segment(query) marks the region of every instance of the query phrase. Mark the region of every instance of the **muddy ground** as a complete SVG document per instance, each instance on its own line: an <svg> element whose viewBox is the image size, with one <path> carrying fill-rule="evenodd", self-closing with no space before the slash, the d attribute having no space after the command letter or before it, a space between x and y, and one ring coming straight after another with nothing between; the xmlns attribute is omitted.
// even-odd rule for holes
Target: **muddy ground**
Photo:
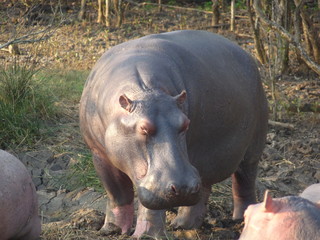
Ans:
<svg viewBox="0 0 320 240"><path fill-rule="evenodd" d="M78 10L72 3L68 10L66 22L57 28L53 36L49 39L36 45L20 45L21 58L33 55L36 62L39 66L50 69L89 70L105 50L119 43L149 34L182 29L201 29L221 34L236 42L254 55L253 46L248 20L245 16L240 14L237 19L237 29L234 33L227 30L225 25L217 27L211 27L211 14L195 11L164 8L163 12L159 13L156 8L137 8L129 7L126 13L124 23L121 28L107 28L95 23L95 12L93 8L89 8L86 21L81 22L75 21ZM56 181L66 174L67 169L78 160L79 156L86 148L80 136L78 122L78 103L63 102L67 113L56 123L59 127L52 136L36 143L32 149L19 149L11 150L26 164L32 175L38 192L43 226L42 239L120 239L120 236L102 237L97 233L103 222L106 196L92 188L79 188L75 190L66 189ZM257 197L260 202L265 189L270 189L275 197L299 194L307 185L320 182L320 115L310 110L306 112L302 111L302 105L319 103L320 83L319 77L309 72L302 72L295 67L290 72L277 81L277 88L280 101L277 122L285 123L281 125L269 124L266 147L260 164L257 182ZM213 191L208 206L209 211L202 226L199 230L184 231L180 230L173 231L167 223L171 239L238 239L244 224L238 221L231 221L232 209L231 186L230 180L213 186ZM267 97L271 100L267 74L264 66L260 66ZM13 58L8 52L0 52L0 62L10 62ZM169 221L175 214L175 208L167 213ZM9 34L4 27L1 41ZM229 21L227 15L223 15L223 22ZM292 65L299 67L293 59ZM287 107L292 103L294 107Z"/></svg>

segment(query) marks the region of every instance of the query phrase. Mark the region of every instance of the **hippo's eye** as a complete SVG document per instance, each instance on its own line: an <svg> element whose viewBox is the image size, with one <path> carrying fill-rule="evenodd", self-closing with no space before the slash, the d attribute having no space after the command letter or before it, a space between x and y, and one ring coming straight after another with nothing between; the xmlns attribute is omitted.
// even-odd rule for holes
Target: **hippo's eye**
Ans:
<svg viewBox="0 0 320 240"><path fill-rule="evenodd" d="M185 119L182 125L181 126L181 127L179 132L181 132L179 133L187 131L189 127L190 121L189 119Z"/></svg>
<svg viewBox="0 0 320 240"><path fill-rule="evenodd" d="M156 130L154 124L153 125L150 121L146 120L142 120L138 125L138 132L143 135L149 136L150 135L154 135Z"/></svg>
<svg viewBox="0 0 320 240"><path fill-rule="evenodd" d="M142 135L149 135L148 129L143 126L140 126L140 131Z"/></svg>

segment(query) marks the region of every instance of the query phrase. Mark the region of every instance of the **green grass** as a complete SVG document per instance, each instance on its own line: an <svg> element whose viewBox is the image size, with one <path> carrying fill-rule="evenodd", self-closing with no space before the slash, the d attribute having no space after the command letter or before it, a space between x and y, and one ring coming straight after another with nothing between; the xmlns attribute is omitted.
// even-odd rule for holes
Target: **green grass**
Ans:
<svg viewBox="0 0 320 240"><path fill-rule="evenodd" d="M64 144L65 140L61 133L67 133L74 134L70 131L81 131L79 130L69 129L68 124L64 124L64 120L65 116L70 117L67 123L72 122L77 122L78 104L82 93L83 87L89 72L72 70L71 71L38 69L33 65L28 63L19 63L17 61L11 65L0 69L0 148L6 149L24 147L33 148L38 141L50 139L51 148L59 149L63 152L65 147ZM87 149L86 152L81 154L75 152L72 153L77 161L68 170L67 174L57 179L57 184L63 185L68 189L75 189L79 187L93 187L98 190L103 191L101 183L97 177L89 151Z"/></svg>
<svg viewBox="0 0 320 240"><path fill-rule="evenodd" d="M105 192L94 168L91 153L87 152L77 154L76 159L77 159L76 163L72 164L69 168L66 174L58 178L56 184L57 186L65 188L71 191L80 188L87 187L91 187L100 192Z"/></svg>
<svg viewBox="0 0 320 240"><path fill-rule="evenodd" d="M64 138L61 136L55 136L60 132L73 134L72 131L80 131L80 129L68 129L70 128L68 124L61 124L62 119L66 114L72 117L71 121L79 122L77 116L78 112L78 106L86 79L90 71L85 71L71 70L67 71L59 70L46 70L38 73L37 78L46 78L46 86L51 89L53 95L56 100L55 104L58 123L51 126L49 130L51 135L50 138L63 138L58 140L53 140L57 145L52 147L59 151L64 152L69 150L65 149L64 143ZM68 167L66 174L57 177L56 186L65 188L71 191L83 187L93 187L96 191L104 192L103 188L94 168L90 151L87 148L83 151L70 153L74 156L75 162ZM63 141L60 145L59 141Z"/></svg>
<svg viewBox="0 0 320 240"><path fill-rule="evenodd" d="M51 90L56 98L59 102L63 101L72 102L79 102L82 92L84 84L89 73L89 71L67 70L69 71L57 70L46 70L48 71L43 71L38 74L38 78L45 78L48 86Z"/></svg>
<svg viewBox="0 0 320 240"><path fill-rule="evenodd" d="M25 146L31 147L38 141L47 136L43 135L51 131L47 127L48 122L53 121L59 121L59 116L63 115L68 109L67 105L78 103L80 98L84 83L88 75L88 71L68 71L40 69L28 61L23 63L17 59L10 65L0 67L0 148L4 149Z"/></svg>
<svg viewBox="0 0 320 240"><path fill-rule="evenodd" d="M38 79L34 76L40 71L30 62L20 63L16 59L12 65L4 66L0 67L0 147L5 149L9 147L24 144L32 144L39 136L39 132L41 121L48 118L53 111L53 99L51 98L49 90L43 86L42 79Z"/></svg>

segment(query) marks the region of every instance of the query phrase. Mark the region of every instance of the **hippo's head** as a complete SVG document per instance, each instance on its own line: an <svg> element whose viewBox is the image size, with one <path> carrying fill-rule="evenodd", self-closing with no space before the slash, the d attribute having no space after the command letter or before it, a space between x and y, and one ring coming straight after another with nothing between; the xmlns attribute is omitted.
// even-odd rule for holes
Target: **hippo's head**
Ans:
<svg viewBox="0 0 320 240"><path fill-rule="evenodd" d="M107 128L105 136L105 141L108 154L113 164L128 175L134 183L140 200L143 205L150 209L163 209L176 206L186 206L196 204L199 199L201 182L198 172L190 163L188 158L186 142L186 133L188 129L190 121L181 109L186 100L186 92L182 91L179 95L173 97L161 92L148 91L142 94L129 96L125 94L120 95L118 104L119 112L113 121Z"/></svg>

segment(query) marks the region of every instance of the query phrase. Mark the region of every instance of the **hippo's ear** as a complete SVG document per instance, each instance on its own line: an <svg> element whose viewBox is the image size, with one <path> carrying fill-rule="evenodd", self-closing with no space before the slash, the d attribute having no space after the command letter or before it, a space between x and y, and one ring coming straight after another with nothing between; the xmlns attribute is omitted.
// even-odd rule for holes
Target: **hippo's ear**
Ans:
<svg viewBox="0 0 320 240"><path fill-rule="evenodd" d="M275 212L275 209L274 202L271 195L269 190L267 190L265 191L264 200L262 204L263 207L265 212Z"/></svg>
<svg viewBox="0 0 320 240"><path fill-rule="evenodd" d="M175 100L179 106L183 104L185 102L187 95L187 94L185 90L184 89L181 93L174 97Z"/></svg>
<svg viewBox="0 0 320 240"><path fill-rule="evenodd" d="M121 106L121 107L130 112L131 112L132 107L133 103L133 101L128 98L125 94L121 95L119 98L119 102Z"/></svg>

